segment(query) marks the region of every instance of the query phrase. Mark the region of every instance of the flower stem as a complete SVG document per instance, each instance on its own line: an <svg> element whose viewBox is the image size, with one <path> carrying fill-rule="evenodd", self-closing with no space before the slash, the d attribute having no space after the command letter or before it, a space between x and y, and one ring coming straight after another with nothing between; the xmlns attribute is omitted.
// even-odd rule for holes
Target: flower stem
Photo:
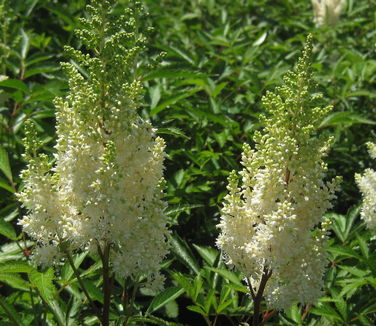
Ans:
<svg viewBox="0 0 376 326"><path fill-rule="evenodd" d="M264 323L259 323L260 317L261 307L261 303L266 284L268 280L271 276L273 271L269 270L266 266L264 266L263 273L260 284L258 290L256 294L254 294L253 290L250 284L250 289L252 289L251 293L253 298L254 313L253 315L252 326L258 326L263 324Z"/></svg>
<svg viewBox="0 0 376 326"><path fill-rule="evenodd" d="M100 247L101 246L98 246L98 250L101 258L102 259L103 269L103 292L104 298L102 316L102 326L109 326L109 318L111 298L111 288L112 278L110 275L109 261L110 255L110 248L111 250L110 244L106 243L103 252Z"/></svg>

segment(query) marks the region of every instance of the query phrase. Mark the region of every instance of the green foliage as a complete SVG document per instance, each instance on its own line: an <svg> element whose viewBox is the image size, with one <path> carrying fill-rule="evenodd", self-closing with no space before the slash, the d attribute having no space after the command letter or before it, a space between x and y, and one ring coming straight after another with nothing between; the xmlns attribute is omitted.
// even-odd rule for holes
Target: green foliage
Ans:
<svg viewBox="0 0 376 326"><path fill-rule="evenodd" d="M281 81L281 77L294 62L308 33L314 37L313 64L320 90L334 108L333 112L319 123L319 128L334 136L334 146L327 159L330 176L342 175L344 180L332 213L326 216L332 220L332 235L328 248L330 266L323 295L318 304L293 305L290 310L278 314L263 307L269 325L374 325L376 318L376 264L374 235L360 222L357 207L360 196L354 182L354 175L372 164L364 144L375 137L373 129L376 119L374 83L376 67L374 52L376 2L367 0L348 0L336 28L314 27L311 3L307 0L189 0L143 0L150 14L146 23L155 28L149 34L147 55L136 58L140 65L137 73L145 88L141 114L159 128L160 135L166 140L168 157L166 169L168 212L173 230L171 252L166 260L163 271L167 278L165 291L158 294L136 289L136 285L127 279L130 294L124 292L124 280L113 279L112 325L120 325L127 321L121 304L136 292L135 300L129 306L133 316L127 320L129 325L227 325L250 320L252 301L240 276L221 263L220 254L213 245L220 213L220 203L226 193L228 171L239 170L240 155L243 143L252 143L254 132L260 128L261 97ZM0 325L99 325L94 309L80 289L77 276L68 262L63 262L59 273L35 269L29 259L35 244L25 238L16 220L24 213L15 200L14 193L22 188L18 173L26 166L22 156L24 152L25 121L32 120L36 126L38 147L51 156L55 132L53 97L66 95L67 81L59 67L66 45L86 51L86 46L74 36L73 30L82 23L78 18L86 15L84 8L86 1L20 0L0 0L0 7ZM102 264L94 254L73 256L74 264L96 306L101 307ZM122 14L128 6L128 1L120 0L116 10ZM119 66L110 73L122 72ZM71 64L77 67L79 62L72 59Z"/></svg>

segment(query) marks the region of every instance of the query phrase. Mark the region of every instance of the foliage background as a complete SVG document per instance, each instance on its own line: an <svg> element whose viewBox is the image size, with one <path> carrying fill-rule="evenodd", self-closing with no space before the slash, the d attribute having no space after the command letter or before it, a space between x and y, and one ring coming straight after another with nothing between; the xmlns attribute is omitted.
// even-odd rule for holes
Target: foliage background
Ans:
<svg viewBox="0 0 376 326"><path fill-rule="evenodd" d="M276 325L372 325L376 318L376 279L375 242L360 220L357 206L361 197L354 181L354 174L372 166L365 143L375 139L375 80L376 2L371 0L348 0L337 27L318 27L314 25L311 2L307 0L144 0L145 5L150 14L141 24L155 27L149 35L150 44L142 60L151 65L144 72L145 99L141 114L152 121L166 141L168 157L166 163L167 197L173 233L171 254L165 264L168 291L163 298L152 293L139 293L135 309L172 322L193 325L213 323L224 325L247 319L250 302L237 275L221 264L214 246L222 200L226 192L227 176L232 169L239 170L241 149L244 142L252 144L252 133L261 127L257 118L263 109L260 104L261 95L281 82L281 77L296 61L307 34L312 33L315 39L314 68L320 89L335 108L333 113L321 123L320 129L335 136L335 144L327 160L330 168L329 175L342 175L344 179L341 192L330 215L334 220L329 252L330 263L323 297L317 305L293 306L290 311L273 316L269 322ZM64 60L63 45L80 46L72 31L79 26L78 18L84 15L85 1L27 0L1 0L0 73L9 79L0 81L0 245L0 315L4 321L0 325L14 325L8 310L25 325L55 324L57 319L54 304L45 304L53 299L61 306L65 320L80 318L89 324L89 311L76 306L79 299L75 299L74 282L68 268L60 275L38 270L26 263L34 245L26 239L17 225L17 220L22 211L13 194L20 186L19 173L23 166L23 125L29 118L36 122L46 152L51 154L54 143L54 110L52 99L58 95L64 95L67 89L66 80L59 67L59 62ZM92 269L85 277L100 305L100 294L93 289L101 283L99 277L100 266L95 267L96 257L77 257L82 272ZM38 281L41 276L47 279L47 291ZM158 64L153 61L162 50L164 57ZM119 1L119 12L127 5L127 1ZM8 262L20 268L10 269Z"/></svg>

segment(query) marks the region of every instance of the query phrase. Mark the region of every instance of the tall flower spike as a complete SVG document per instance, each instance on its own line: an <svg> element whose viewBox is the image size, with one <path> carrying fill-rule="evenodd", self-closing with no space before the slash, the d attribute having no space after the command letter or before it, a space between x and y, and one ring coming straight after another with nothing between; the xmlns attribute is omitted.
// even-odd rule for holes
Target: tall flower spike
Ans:
<svg viewBox="0 0 376 326"><path fill-rule="evenodd" d="M267 112L261 119L264 125L264 131L255 133L254 140L256 144L255 150L245 143L242 158L243 169L239 174L243 182L239 185L237 173L233 171L229 178L228 194L225 200L219 227L221 232L217 240L217 246L223 251L228 263L238 268L251 283L252 289L256 292L267 270L270 277L265 292L268 303L278 309L288 307L293 301L308 302L314 301L321 293L323 275L326 263L323 245L326 239L326 229L321 216L332 206L329 202L335 198L334 193L340 178L327 182L323 181L327 167L323 160L330 146L332 139L322 136L318 137L315 132L321 120L332 110L331 106L321 106L322 95L315 92L315 85L310 68L310 59L312 48L312 40L310 35L294 72L288 72L284 77L284 85L276 88L275 93L269 92L261 99Z"/></svg>
<svg viewBox="0 0 376 326"><path fill-rule="evenodd" d="M167 252L165 204L162 200L164 141L155 135L155 129L137 113L142 88L137 71L138 64L137 57L145 45L145 39L138 31L138 20L136 15L141 9L135 8L121 15L115 13L115 1L92 0L88 8L89 18L81 20L83 28L76 33L83 43L87 53L67 47L66 52L77 64L63 62L62 66L69 78L69 94L64 98L56 98L55 103L57 110L57 140L54 164L50 163L47 156L42 154L34 156L28 154L28 168L21 174L26 187L17 195L29 213L19 222L27 233L38 242L36 257L42 257L37 253L43 249L44 257L59 257L58 248L78 249L111 247L113 268L122 277L136 277L147 274L149 280L160 286L161 277L158 273L159 264ZM47 250L56 251L46 255Z"/></svg>
<svg viewBox="0 0 376 326"><path fill-rule="evenodd" d="M371 169L367 169L364 171L364 175L356 174L355 178L359 188L363 196L363 201L361 209L361 216L364 221L369 229L376 229L376 172ZM376 160L376 145L373 143L368 143L369 152L372 158Z"/></svg>

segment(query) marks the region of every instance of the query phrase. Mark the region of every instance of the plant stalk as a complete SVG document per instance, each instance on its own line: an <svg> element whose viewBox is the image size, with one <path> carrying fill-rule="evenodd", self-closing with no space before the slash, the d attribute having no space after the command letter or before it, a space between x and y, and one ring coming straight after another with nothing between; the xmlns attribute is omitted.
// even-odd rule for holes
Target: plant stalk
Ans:
<svg viewBox="0 0 376 326"><path fill-rule="evenodd" d="M268 280L271 276L272 275L272 271L270 269L270 272L266 266L264 266L263 273L259 287L257 292L255 295L250 283L250 289L252 289L251 293L253 298L254 313L253 316L252 322L252 326L258 326L263 325L263 322L260 322L261 304L266 284Z"/></svg>
<svg viewBox="0 0 376 326"><path fill-rule="evenodd" d="M109 326L109 318L111 298L111 282L109 262L110 254L110 248L111 250L110 244L106 243L103 251L99 250L100 255L102 260L103 268L103 292L104 298L102 316L102 326ZM99 249L101 248L98 245Z"/></svg>

